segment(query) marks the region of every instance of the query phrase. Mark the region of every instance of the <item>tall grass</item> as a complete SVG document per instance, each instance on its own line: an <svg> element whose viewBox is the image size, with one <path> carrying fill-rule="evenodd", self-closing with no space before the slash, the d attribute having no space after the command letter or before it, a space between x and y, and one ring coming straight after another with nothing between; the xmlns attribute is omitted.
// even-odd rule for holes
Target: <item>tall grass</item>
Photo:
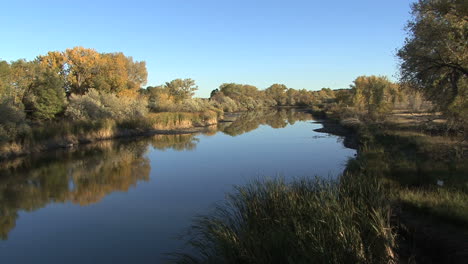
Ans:
<svg viewBox="0 0 468 264"><path fill-rule="evenodd" d="M388 263L393 262L394 235L389 224L389 206L382 186L379 182L360 175L343 177L339 182L331 182L318 179L301 179L288 183L281 179L256 181L242 187L236 187L234 192L228 195L225 203L218 206L211 215L197 217L188 235L188 244L195 254L175 254L177 263Z"/></svg>

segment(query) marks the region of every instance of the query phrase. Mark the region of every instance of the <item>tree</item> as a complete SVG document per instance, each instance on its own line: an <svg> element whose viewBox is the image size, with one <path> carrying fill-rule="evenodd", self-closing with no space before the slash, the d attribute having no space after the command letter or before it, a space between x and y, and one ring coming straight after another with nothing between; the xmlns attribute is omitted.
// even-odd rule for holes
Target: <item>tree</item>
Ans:
<svg viewBox="0 0 468 264"><path fill-rule="evenodd" d="M266 95L270 97L276 101L278 105L284 105L286 102L286 98L285 94L288 88L283 84L273 84L265 90Z"/></svg>
<svg viewBox="0 0 468 264"><path fill-rule="evenodd" d="M390 111L397 97L398 91L398 86L390 81L385 77L381 76L359 76L351 86L353 97L353 105L359 110L366 111L368 117L372 119L378 118Z"/></svg>
<svg viewBox="0 0 468 264"><path fill-rule="evenodd" d="M68 69L67 81L70 88L71 93L83 94L88 91L88 89L94 86L93 76L94 78L101 70L100 66L103 64L99 61L103 59L98 52L93 49L89 49L81 47L76 47L72 49L67 49L64 53Z"/></svg>
<svg viewBox="0 0 468 264"><path fill-rule="evenodd" d="M401 74L401 81L409 84L415 89L419 90L439 108L457 119L468 119L468 6L464 0L420 0L412 5L412 12L413 18L408 22L407 27L408 36L403 47L399 50L397 55L401 60L400 68Z"/></svg>
<svg viewBox="0 0 468 264"><path fill-rule="evenodd" d="M64 82L60 76L53 72L49 71L43 73L34 83L32 86L32 94L28 95L27 105L26 106L32 110L32 116L37 119L44 120L48 120L53 119L56 115L64 110L66 102L66 97L64 89Z"/></svg>
<svg viewBox="0 0 468 264"><path fill-rule="evenodd" d="M34 62L30 62L21 59L11 63L10 86L10 90L9 95L14 99L15 103L19 103L24 101L26 97L30 94L32 86L38 76L39 71L39 65Z"/></svg>
<svg viewBox="0 0 468 264"><path fill-rule="evenodd" d="M7 91L9 90L10 84L10 66L8 62L0 60L0 98L1 98L6 95Z"/></svg>
<svg viewBox="0 0 468 264"><path fill-rule="evenodd" d="M168 91L170 95L174 97L175 101L178 102L182 101L182 100L191 98L194 94L195 91L198 90L198 86L195 85L195 81L191 79L175 79L170 82L166 82L165 86L166 86Z"/></svg>
<svg viewBox="0 0 468 264"><path fill-rule="evenodd" d="M210 99L214 97L219 93L220 93L219 89L214 89L210 94Z"/></svg>
<svg viewBox="0 0 468 264"><path fill-rule="evenodd" d="M126 57L122 52L108 53L99 53L93 49L89 49L81 47L75 47L62 52L49 52L43 56L38 56L36 60L41 68L52 71L60 75L65 82L63 87L67 93L84 94L91 88L101 91L117 93L127 90L133 90L137 91L141 86L146 84L147 78L147 72L145 62L134 61L132 57Z"/></svg>

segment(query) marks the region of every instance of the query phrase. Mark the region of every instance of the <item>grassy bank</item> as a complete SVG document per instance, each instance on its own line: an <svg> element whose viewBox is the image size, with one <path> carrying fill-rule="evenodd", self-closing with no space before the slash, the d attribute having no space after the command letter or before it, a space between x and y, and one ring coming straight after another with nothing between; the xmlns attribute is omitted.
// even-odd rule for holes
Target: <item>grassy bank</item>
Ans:
<svg viewBox="0 0 468 264"><path fill-rule="evenodd" d="M378 122L362 121L357 118L341 118L339 113L328 113L337 125L345 126L358 140L358 156L348 164L347 171L351 173L360 173L385 181L395 193L391 198L397 217L393 223L402 235L400 239L400 251L408 257L423 262L430 258L434 263L445 262L457 263L463 258L464 250L468 233L468 154L468 146L464 138L464 134L452 129L445 119L439 113L413 113L399 110L393 112L383 120Z"/></svg>
<svg viewBox="0 0 468 264"><path fill-rule="evenodd" d="M402 121L398 114L382 122L364 122L357 119L343 119L321 112L319 118L325 119L324 126L320 131L346 137L345 143L359 151L357 157L349 161L343 176L336 183L308 178L287 183L281 180L258 181L235 189L227 198L226 202L217 206L211 214L197 218L187 236L189 246L194 254L176 254L178 263L387 263L395 262L411 263L428 261L458 263L464 258L463 248L466 243L468 220L468 172L466 146L459 136L450 132L440 133L445 122L431 118L434 123L429 123L423 120Z"/></svg>
<svg viewBox="0 0 468 264"><path fill-rule="evenodd" d="M385 189L380 181L361 175L349 175L341 178L340 182L333 182L310 178L296 180L287 184L284 180L261 180L242 187L237 187L235 191L228 196L226 203L218 206L211 215L197 218L189 236L189 244L197 254L176 254L178 263L392 263L395 259L394 250L394 234L390 226L390 208Z"/></svg>

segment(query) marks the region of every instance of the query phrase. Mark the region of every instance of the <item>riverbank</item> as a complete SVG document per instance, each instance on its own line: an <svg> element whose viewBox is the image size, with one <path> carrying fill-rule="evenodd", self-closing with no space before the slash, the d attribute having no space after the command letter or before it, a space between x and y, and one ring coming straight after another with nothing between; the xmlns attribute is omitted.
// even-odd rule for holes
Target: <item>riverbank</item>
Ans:
<svg viewBox="0 0 468 264"><path fill-rule="evenodd" d="M384 180L392 193L387 197L392 202L392 228L398 231L398 252L401 262L406 263L415 260L419 263L461 263L468 258L468 188L467 145L462 136L443 129L445 121L437 114L417 113L413 114L395 110L384 122L374 123L367 123L356 120L341 120L331 113L328 115L323 112L314 114L325 120L324 127L318 131L344 136L344 142L353 141L358 150L357 158L349 162L346 171L352 174L361 173Z"/></svg>
<svg viewBox="0 0 468 264"><path fill-rule="evenodd" d="M227 112L223 113L216 111L207 110L202 112L171 112L149 113L143 118L123 122L109 119L90 121L83 121L73 122L67 121L57 122L41 123L33 125L31 131L27 131L29 135L11 142L0 144L0 161L58 149L65 149L106 140L157 135L187 134L200 133L209 133L213 132L218 124L228 124L236 121L245 113L250 111L238 112ZM295 109L292 107L270 107L268 111L278 111L282 109ZM307 110L303 108L294 108L303 111Z"/></svg>
<svg viewBox="0 0 468 264"><path fill-rule="evenodd" d="M218 113L210 111L196 113L175 113L171 112L155 113L148 114L145 118L124 122L120 122L113 120L101 120L81 122L68 122L64 121L59 123L52 122L45 124L36 124L28 133L30 136L0 145L0 160L6 160L31 154L63 148L71 148L100 141L131 137L148 136L159 134L167 135L170 134L185 134L205 132L212 130L212 127L217 125L219 120L223 120L223 116L218 115Z"/></svg>

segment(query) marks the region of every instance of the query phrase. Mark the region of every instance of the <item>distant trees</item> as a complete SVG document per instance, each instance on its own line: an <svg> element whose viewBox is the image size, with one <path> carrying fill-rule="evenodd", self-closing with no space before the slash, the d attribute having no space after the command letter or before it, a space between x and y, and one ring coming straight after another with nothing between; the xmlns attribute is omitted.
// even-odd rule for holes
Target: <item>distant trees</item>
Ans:
<svg viewBox="0 0 468 264"><path fill-rule="evenodd" d="M189 79L177 79L167 82L163 85L159 86L150 86L140 91L147 96L149 101L149 105L152 110L156 112L163 111L169 111L178 108L177 105L181 104L185 101L192 99L194 92L199 89L196 85L194 80L187 78Z"/></svg>
<svg viewBox="0 0 468 264"><path fill-rule="evenodd" d="M420 0L412 5L412 12L413 18L408 22L407 27L408 36L403 47L398 51L398 55L401 60L401 80L417 90L422 91L424 95L435 103L439 108L456 119L463 119L468 123L468 6L464 0Z"/></svg>
<svg viewBox="0 0 468 264"><path fill-rule="evenodd" d="M353 81L355 82L351 85L352 101L353 106L359 111L365 111L368 117L374 119L389 112L397 98L398 94L398 85L391 82L384 76L360 76Z"/></svg>
<svg viewBox="0 0 468 264"><path fill-rule="evenodd" d="M180 102L186 99L191 99L194 94L194 92L198 90L198 86L196 86L195 81L191 79L176 79L169 82L166 82L165 87L170 96L174 98L175 102Z"/></svg>
<svg viewBox="0 0 468 264"><path fill-rule="evenodd" d="M223 83L219 88L212 91L210 97L210 99L221 104L221 109L232 109L233 104L230 100L233 100L237 105L239 110L249 110L274 106L310 106L327 102L334 99L334 92L329 88L318 91L311 91L304 89L297 90L292 88L288 88L285 84L273 84L264 90L260 90L255 86L246 84L228 83ZM229 100L225 100L227 96Z"/></svg>
<svg viewBox="0 0 468 264"><path fill-rule="evenodd" d="M67 104L66 94L86 94L91 88L101 92L114 93L120 96L135 97L140 87L146 83L147 75L145 62L135 62L131 57L127 57L122 53L99 53L94 50L81 47L76 47L62 52L54 51L38 57L33 61L19 60L11 62L0 61L0 98L11 98L13 105L25 110L29 118L40 120L50 120L64 111Z"/></svg>
<svg viewBox="0 0 468 264"><path fill-rule="evenodd" d="M265 94L270 97L276 101L278 105L285 105L286 103L286 92L288 89L286 85L282 84L273 84L265 90Z"/></svg>
<svg viewBox="0 0 468 264"><path fill-rule="evenodd" d="M235 100L241 100L246 98L247 97L259 97L261 93L258 88L252 85L246 84L228 83L224 83L220 85L219 90L221 92L226 96L227 96Z"/></svg>

